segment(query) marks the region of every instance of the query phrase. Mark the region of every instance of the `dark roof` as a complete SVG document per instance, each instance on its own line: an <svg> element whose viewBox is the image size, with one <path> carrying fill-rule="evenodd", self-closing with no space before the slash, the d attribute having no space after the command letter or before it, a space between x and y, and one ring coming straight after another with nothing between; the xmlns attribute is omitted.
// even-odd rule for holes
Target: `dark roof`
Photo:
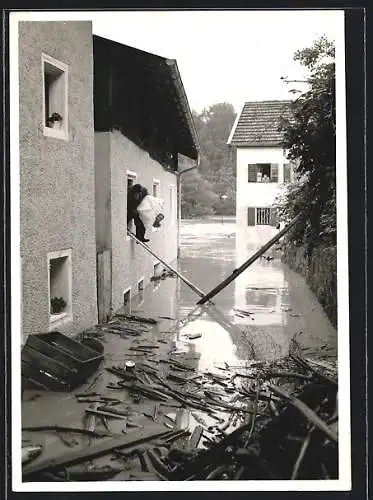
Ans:
<svg viewBox="0 0 373 500"><path fill-rule="evenodd" d="M175 60L165 58L94 35L93 40L94 66L94 98L95 130L102 131L117 128L125 135L145 149L162 151L173 154L179 153L196 160L199 154L199 143L186 95Z"/></svg>
<svg viewBox="0 0 373 500"><path fill-rule="evenodd" d="M287 100L280 101L268 101L246 102L237 121L234 125L227 143L236 146L280 146L283 139L283 132L279 131L281 117L287 118L291 118L290 103L293 101Z"/></svg>

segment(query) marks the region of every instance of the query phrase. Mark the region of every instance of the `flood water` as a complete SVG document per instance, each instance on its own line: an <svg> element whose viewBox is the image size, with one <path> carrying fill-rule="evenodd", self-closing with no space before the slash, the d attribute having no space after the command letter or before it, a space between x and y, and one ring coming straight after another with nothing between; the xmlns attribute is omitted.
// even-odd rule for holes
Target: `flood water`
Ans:
<svg viewBox="0 0 373 500"><path fill-rule="evenodd" d="M322 357L337 357L337 334L316 298L300 275L290 270L281 260L279 251L272 251L267 254L272 256L273 260L259 259L213 299L214 307L195 308L199 299L198 295L178 279L169 278L151 287L145 295L145 300L136 310L143 313L159 315L163 314L179 320L179 327L175 333L175 346L181 352L191 350L199 355L198 369L202 370L211 369L225 362L239 364L250 358L261 359L271 359L286 355L292 342L298 342L306 354ZM237 233L234 219L217 219L211 220L188 220L181 223L181 253L178 265L179 272L204 292L208 292L229 275L259 248L249 241L246 234ZM202 334L198 339L188 339L189 334Z"/></svg>
<svg viewBox="0 0 373 500"><path fill-rule="evenodd" d="M122 338L116 334L106 333L103 338L105 357L103 365L79 392L92 390L118 397L128 406L136 426L145 427L150 423L145 414L153 411L154 401L145 397L141 403L134 404L127 392L110 389L108 383L118 378L105 369L123 363L129 359L139 360L131 349L136 343L157 344L157 361L143 352L141 360L156 362L161 375L165 362L179 354L179 359L201 374L203 389L218 392L216 377L229 377L227 370L235 372L251 370L252 361L272 359L287 355L293 339L297 340L306 354L319 357L336 357L337 334L304 279L282 264L278 254L273 253L273 260L259 259L240 276L213 299L214 304L196 307L199 296L178 279L170 277L150 283L145 289L142 297L133 297L131 313L157 319L157 324L142 332L140 338ZM181 257L178 263L179 271L200 289L207 292L229 275L255 251L255 246L242 235L236 235L234 220L212 220L208 221L183 221L181 235ZM85 405L80 404L73 392L61 393L50 391L25 391L22 406L22 421L26 426L57 425L80 427L85 417ZM65 444L54 431L37 434L23 432L22 437L44 446L44 453L33 463L57 457L79 442ZM215 410L215 417L205 412L191 411L187 425L191 433L197 424L203 423L205 433L210 425L216 425L216 417L226 419L226 411ZM123 430L123 420L110 419L110 431L119 435ZM227 394L220 395L227 404L235 404L236 392L229 401ZM107 456L96 460L97 464L107 465ZM114 480L126 480L127 472L123 471L124 476L116 475ZM237 422L229 424L226 432L232 431ZM170 416L173 409L163 410Z"/></svg>

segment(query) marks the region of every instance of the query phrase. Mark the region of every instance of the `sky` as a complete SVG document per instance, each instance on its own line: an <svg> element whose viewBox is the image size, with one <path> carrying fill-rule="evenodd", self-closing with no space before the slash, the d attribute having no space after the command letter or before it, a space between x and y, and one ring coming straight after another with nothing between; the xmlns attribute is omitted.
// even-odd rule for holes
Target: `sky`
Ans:
<svg viewBox="0 0 373 500"><path fill-rule="evenodd" d="M296 50L310 46L315 39L324 34L330 39L337 39L343 23L343 13L339 11L200 11L190 12L129 12L116 15L107 14L93 20L94 33L166 57L176 59L191 108L199 112L205 107L218 102L231 102L237 111L247 100L288 99L294 96L288 92L294 85L288 86L281 80L281 76L287 76L291 79L303 79L305 70L292 59Z"/></svg>
<svg viewBox="0 0 373 500"><path fill-rule="evenodd" d="M256 100L290 99L294 96L288 92L294 85L286 85L281 79L282 75L293 79L304 79L304 71L293 59L295 51L310 46L314 40L324 34L330 39L343 44L343 11L333 10L253 11L182 11L58 12L30 12L30 19L58 19L62 20L79 19L92 20L95 34L159 55L176 60L191 108L198 112L217 102L230 102L238 112L245 101Z"/></svg>

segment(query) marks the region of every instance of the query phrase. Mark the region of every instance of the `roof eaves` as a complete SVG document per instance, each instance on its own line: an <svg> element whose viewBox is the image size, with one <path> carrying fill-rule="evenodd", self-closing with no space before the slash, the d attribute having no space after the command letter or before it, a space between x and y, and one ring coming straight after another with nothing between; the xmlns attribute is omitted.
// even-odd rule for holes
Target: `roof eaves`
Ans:
<svg viewBox="0 0 373 500"><path fill-rule="evenodd" d="M256 147L272 147L283 148L283 143L278 141L269 141L257 142L259 141L253 142L249 142L235 141L231 143L232 146L239 147L255 148Z"/></svg>
<svg viewBox="0 0 373 500"><path fill-rule="evenodd" d="M193 139L194 144L198 157L200 153L200 146L198 137L191 111L185 90L178 67L177 63L175 59L165 59L166 63L171 69L172 73L172 77L176 85L180 97L184 115L187 121L190 128Z"/></svg>
<svg viewBox="0 0 373 500"><path fill-rule="evenodd" d="M244 109L245 104L244 103L239 114L238 112L234 123L229 136L227 143L227 145L233 145L232 142L232 140L236 130L238 124L241 116Z"/></svg>

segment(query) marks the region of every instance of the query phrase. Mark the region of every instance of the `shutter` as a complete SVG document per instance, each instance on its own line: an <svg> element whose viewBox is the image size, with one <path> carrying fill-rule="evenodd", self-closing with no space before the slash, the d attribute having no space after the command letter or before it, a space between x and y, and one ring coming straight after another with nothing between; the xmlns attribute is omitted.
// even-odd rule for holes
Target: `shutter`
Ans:
<svg viewBox="0 0 373 500"><path fill-rule="evenodd" d="M271 208L270 211L270 225L276 227L278 221L278 217L277 210L276 208Z"/></svg>
<svg viewBox="0 0 373 500"><path fill-rule="evenodd" d="M271 182L277 183L278 181L278 164L271 164L270 178Z"/></svg>
<svg viewBox="0 0 373 500"><path fill-rule="evenodd" d="M249 164L248 167L248 182L257 182L257 165L255 164Z"/></svg>
<svg viewBox="0 0 373 500"><path fill-rule="evenodd" d="M290 165L291 164L287 163L283 165L284 171L284 183L289 183L291 180L291 170Z"/></svg>
<svg viewBox="0 0 373 500"><path fill-rule="evenodd" d="M255 207L248 207L248 226L255 226Z"/></svg>

